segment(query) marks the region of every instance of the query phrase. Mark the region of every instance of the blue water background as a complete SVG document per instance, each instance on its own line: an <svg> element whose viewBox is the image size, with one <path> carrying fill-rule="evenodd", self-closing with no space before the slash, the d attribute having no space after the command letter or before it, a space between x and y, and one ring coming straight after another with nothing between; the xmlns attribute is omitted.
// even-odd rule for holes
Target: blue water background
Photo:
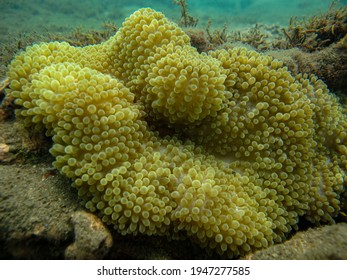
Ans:
<svg viewBox="0 0 347 280"><path fill-rule="evenodd" d="M100 29L103 23L112 21L120 26L124 19L137 9L144 7L150 7L163 12L168 18L179 21L180 17L180 7L174 4L172 0L90 0L0 0L0 35L11 33L33 31L40 32L44 30L64 32L79 27L83 29ZM327 11L332 1L328 0L234 0L187 0L189 12L192 16L200 19L197 27L206 28L207 21L211 19L213 28L221 28L226 23L229 30L240 29L259 23L287 25L291 16L308 16ZM341 4L346 4L347 0L342 0Z"/></svg>

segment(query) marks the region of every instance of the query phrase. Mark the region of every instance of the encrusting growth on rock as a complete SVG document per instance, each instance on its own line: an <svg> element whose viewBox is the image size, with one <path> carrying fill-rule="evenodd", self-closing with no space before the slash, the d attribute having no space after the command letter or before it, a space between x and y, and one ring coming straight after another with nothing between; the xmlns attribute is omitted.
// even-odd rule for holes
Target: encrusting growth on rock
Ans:
<svg viewBox="0 0 347 280"><path fill-rule="evenodd" d="M240 48L212 51L208 54L200 54L190 45L188 36L175 24L166 19L164 15L150 9L140 9L127 18L115 36L103 43L82 48L73 47L66 43L42 43L28 48L14 59L9 67L10 93L16 100L18 116L24 118L25 123L52 136L54 144L50 151L55 158L54 165L60 172L73 180L73 185L89 210L98 213L102 220L124 234L170 235L176 238L187 236L204 246L232 256L236 256L283 241L292 228L296 228L300 215L312 222L332 222L339 211L339 197L344 187L347 160L346 135L347 119L337 101L320 80L303 75L293 76L281 62L260 54ZM174 131L176 136L160 136L153 128L164 125Z"/></svg>

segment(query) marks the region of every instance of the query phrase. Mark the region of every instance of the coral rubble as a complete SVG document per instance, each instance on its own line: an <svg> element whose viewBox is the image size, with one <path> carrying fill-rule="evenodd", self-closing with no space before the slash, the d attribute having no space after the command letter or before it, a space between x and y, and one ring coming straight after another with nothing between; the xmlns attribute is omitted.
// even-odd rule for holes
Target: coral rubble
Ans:
<svg viewBox="0 0 347 280"><path fill-rule="evenodd" d="M10 93L16 100L18 117L24 118L25 124L52 136L54 144L50 151L55 158L54 165L61 173L73 180L73 185L89 210L98 213L102 220L124 234L168 235L177 238L188 236L203 246L236 256L285 240L289 232L296 227L300 216L314 223L331 222L340 210L339 197L344 188L347 158L346 135L347 120L336 99L322 82L313 77L302 75L293 76L281 62L255 52L239 49L212 51L208 54L200 54L190 45L188 36L175 24L166 19L163 14L147 9L140 9L127 18L115 36L100 44L80 48L56 42L35 45L18 55L9 66ZM161 136L153 129L164 126L176 136Z"/></svg>

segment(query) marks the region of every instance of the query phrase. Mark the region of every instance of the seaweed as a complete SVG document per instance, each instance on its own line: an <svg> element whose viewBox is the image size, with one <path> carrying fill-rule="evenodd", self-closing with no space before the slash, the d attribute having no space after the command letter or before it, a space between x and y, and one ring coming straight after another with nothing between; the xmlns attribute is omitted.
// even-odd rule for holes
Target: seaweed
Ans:
<svg viewBox="0 0 347 280"><path fill-rule="evenodd" d="M208 36L209 41L212 46L210 47L214 48L227 42L228 42L227 26L228 25L224 24L223 29L217 29L212 32L214 33L211 33L210 29L212 22L213 21L209 20L208 21L206 29L206 32Z"/></svg>
<svg viewBox="0 0 347 280"><path fill-rule="evenodd" d="M343 38L347 32L347 6L339 7L339 1L332 1L332 2L327 13L306 18L291 17L289 27L283 29L286 40L287 48L297 47L306 51L311 52L325 48L332 44L337 42Z"/></svg>
<svg viewBox="0 0 347 280"><path fill-rule="evenodd" d="M181 19L179 23L180 26L187 27L196 27L199 21L199 19L197 18L195 18L188 13L188 6L186 2L186 0L173 0L173 3L181 7Z"/></svg>
<svg viewBox="0 0 347 280"><path fill-rule="evenodd" d="M232 32L230 36L232 42L241 42L249 45L253 47L258 50L270 49L269 43L266 40L269 36L264 33L261 29L262 25L258 24L255 24L254 26L250 28L247 32L235 31Z"/></svg>

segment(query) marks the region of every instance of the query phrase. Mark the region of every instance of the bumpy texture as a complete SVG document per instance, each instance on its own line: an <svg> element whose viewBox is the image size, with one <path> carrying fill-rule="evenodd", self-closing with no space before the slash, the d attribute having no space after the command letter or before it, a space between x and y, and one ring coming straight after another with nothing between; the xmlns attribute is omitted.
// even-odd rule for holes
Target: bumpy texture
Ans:
<svg viewBox="0 0 347 280"><path fill-rule="evenodd" d="M54 144L50 151L55 157L54 166L73 181L73 185L89 210L97 212L105 223L112 225L123 234L169 235L177 238L188 236L203 246L236 256L283 241L301 217L315 223L332 221L339 211L339 197L344 188L347 159L346 135L347 120L343 110L321 81L304 75L293 77L281 62L255 52L243 49L221 50L199 55L189 44L189 39L177 25L167 20L162 14L149 9L141 9L129 17L115 36L102 44L80 48L57 42L35 45L18 55L9 66L10 92L20 107L16 114L23 118L28 126L43 130L52 137ZM155 129L160 127L160 132L169 131L176 136L159 136Z"/></svg>

